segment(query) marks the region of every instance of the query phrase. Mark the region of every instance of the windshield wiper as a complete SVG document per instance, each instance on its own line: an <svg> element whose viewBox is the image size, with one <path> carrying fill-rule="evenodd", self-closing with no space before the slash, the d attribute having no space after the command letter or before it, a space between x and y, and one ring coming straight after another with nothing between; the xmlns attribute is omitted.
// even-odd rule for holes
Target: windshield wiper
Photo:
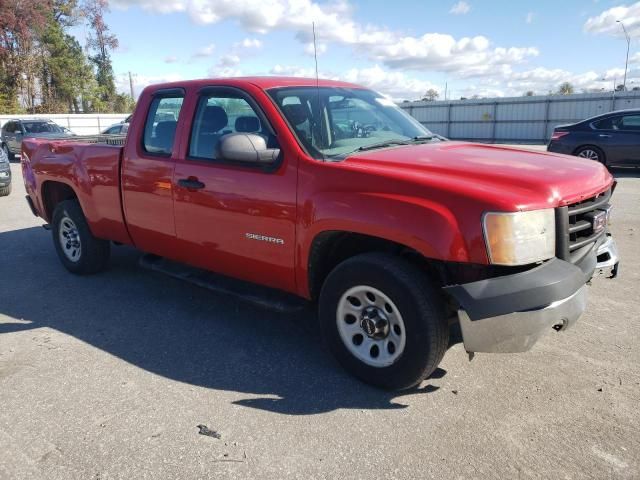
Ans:
<svg viewBox="0 0 640 480"><path fill-rule="evenodd" d="M419 136L416 136L412 138L412 141L426 141L433 140L435 137L435 135L423 135Z"/></svg>
<svg viewBox="0 0 640 480"><path fill-rule="evenodd" d="M405 140L389 140L359 147L356 151L363 151L397 145L408 145L412 142Z"/></svg>

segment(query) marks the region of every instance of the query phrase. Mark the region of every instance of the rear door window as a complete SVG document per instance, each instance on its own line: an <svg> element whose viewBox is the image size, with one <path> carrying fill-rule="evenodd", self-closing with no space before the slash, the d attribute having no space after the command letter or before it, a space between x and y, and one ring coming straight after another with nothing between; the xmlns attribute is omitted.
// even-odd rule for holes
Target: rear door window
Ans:
<svg viewBox="0 0 640 480"><path fill-rule="evenodd" d="M621 129L625 130L640 131L640 115L626 115L622 117Z"/></svg>
<svg viewBox="0 0 640 480"><path fill-rule="evenodd" d="M151 154L163 156L170 156L174 147L176 129L179 116L184 99L184 95L169 96L156 97L152 102L146 119L143 142L143 146L145 151Z"/></svg>
<svg viewBox="0 0 640 480"><path fill-rule="evenodd" d="M622 120L622 116L613 116L597 121L593 123L593 127L599 130L617 130L621 129Z"/></svg>

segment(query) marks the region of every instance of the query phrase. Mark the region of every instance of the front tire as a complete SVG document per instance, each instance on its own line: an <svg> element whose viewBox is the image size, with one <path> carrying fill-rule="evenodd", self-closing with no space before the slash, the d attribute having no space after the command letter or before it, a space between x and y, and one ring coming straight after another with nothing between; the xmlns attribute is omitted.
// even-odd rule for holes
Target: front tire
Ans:
<svg viewBox="0 0 640 480"><path fill-rule="evenodd" d="M67 200L58 204L54 211L52 219L52 237L59 259L70 272L82 275L100 272L107 267L110 255L110 242L94 237L89 228L85 217L77 200Z"/></svg>
<svg viewBox="0 0 640 480"><path fill-rule="evenodd" d="M4 187L0 187L0 197L4 196L8 196L11 192L12 190L12 186L10 183L9 185Z"/></svg>
<svg viewBox="0 0 640 480"><path fill-rule="evenodd" d="M427 275L415 266L400 257L379 253L367 253L348 259L336 267L327 278L320 293L319 314L321 327L326 345L342 366L353 375L370 384L387 389L405 389L417 385L435 370L446 352L449 334L443 299Z"/></svg>

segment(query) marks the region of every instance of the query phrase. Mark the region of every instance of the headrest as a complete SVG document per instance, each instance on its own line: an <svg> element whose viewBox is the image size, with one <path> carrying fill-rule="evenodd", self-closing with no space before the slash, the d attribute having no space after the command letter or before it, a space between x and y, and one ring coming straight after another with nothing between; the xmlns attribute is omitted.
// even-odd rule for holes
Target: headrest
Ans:
<svg viewBox="0 0 640 480"><path fill-rule="evenodd" d="M235 128L236 132L247 133L251 133L260 131L260 122L258 118L254 116L241 116L236 119L235 124Z"/></svg>
<svg viewBox="0 0 640 480"><path fill-rule="evenodd" d="M175 121L161 121L163 122L158 122L155 128L155 134L156 138L166 137L171 139L171 144L175 133L177 122Z"/></svg>
<svg viewBox="0 0 640 480"><path fill-rule="evenodd" d="M222 107L213 105L205 108L202 119L202 123L206 126L200 131L213 132L217 132L226 126L228 122L228 117L225 111Z"/></svg>
<svg viewBox="0 0 640 480"><path fill-rule="evenodd" d="M289 121L294 125L292 126L297 126L305 122L308 118L308 113L307 109L304 105L300 104L287 104L282 107L285 115Z"/></svg>

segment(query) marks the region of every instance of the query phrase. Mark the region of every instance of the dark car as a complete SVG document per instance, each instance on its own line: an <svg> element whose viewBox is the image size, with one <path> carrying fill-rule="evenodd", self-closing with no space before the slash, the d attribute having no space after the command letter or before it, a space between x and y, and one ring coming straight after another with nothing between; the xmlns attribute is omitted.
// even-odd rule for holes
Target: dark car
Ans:
<svg viewBox="0 0 640 480"><path fill-rule="evenodd" d="M601 162L605 165L640 165L640 110L619 110L584 120L575 124L556 126L547 147L548 151L578 156Z"/></svg>
<svg viewBox="0 0 640 480"><path fill-rule="evenodd" d="M11 192L11 175L10 164L7 156L4 150L0 150L0 197L9 195Z"/></svg>
<svg viewBox="0 0 640 480"><path fill-rule="evenodd" d="M70 130L57 124L50 120L46 119L14 119L5 123L0 131L0 147L5 153L10 160L13 160L15 155L20 153L21 149L22 139L28 137L51 137L70 136L74 135Z"/></svg>
<svg viewBox="0 0 640 480"><path fill-rule="evenodd" d="M122 134L126 134L128 130L129 126L129 123L122 122L120 123L114 124L101 131L101 134L114 135Z"/></svg>

